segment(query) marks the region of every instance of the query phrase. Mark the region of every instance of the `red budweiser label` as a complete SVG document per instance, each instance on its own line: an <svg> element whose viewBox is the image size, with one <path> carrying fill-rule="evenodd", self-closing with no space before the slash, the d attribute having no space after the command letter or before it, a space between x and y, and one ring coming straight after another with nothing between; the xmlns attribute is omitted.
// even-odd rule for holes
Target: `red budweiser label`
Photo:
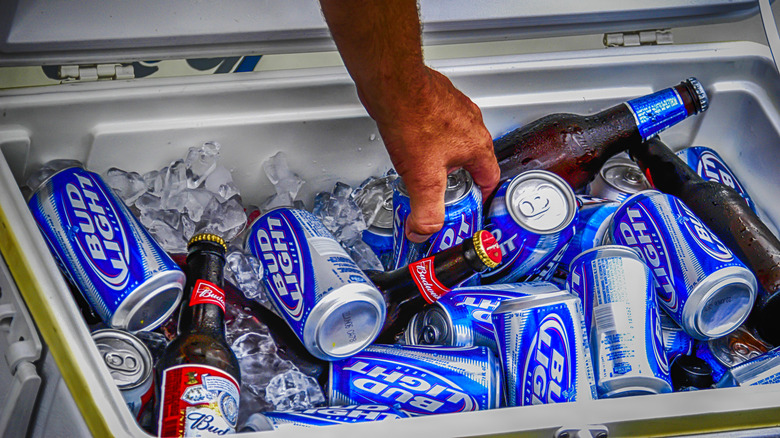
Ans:
<svg viewBox="0 0 780 438"><path fill-rule="evenodd" d="M423 297L429 304L435 302L442 296L451 290L442 284L437 280L434 272L433 257L429 257L410 264L408 268L415 283L419 291Z"/></svg>
<svg viewBox="0 0 780 438"><path fill-rule="evenodd" d="M225 294L223 290L216 285L205 280L200 279L196 281L191 297L189 305L192 306L199 304L205 304L205 303L217 305L225 312Z"/></svg>
<svg viewBox="0 0 780 438"><path fill-rule="evenodd" d="M215 367L193 364L186 364L168 368L163 373L161 388L161 408L158 426L158 434L162 437L213 437L235 433L239 404L239 385L235 378Z"/></svg>

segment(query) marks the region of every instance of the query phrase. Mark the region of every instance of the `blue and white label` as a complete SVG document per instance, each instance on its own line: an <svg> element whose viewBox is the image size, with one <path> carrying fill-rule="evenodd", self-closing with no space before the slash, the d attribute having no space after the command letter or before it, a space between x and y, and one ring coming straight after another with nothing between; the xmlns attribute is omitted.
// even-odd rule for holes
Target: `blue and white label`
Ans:
<svg viewBox="0 0 780 438"><path fill-rule="evenodd" d="M701 146L697 146L678 151L676 155L682 159L700 176L705 180L717 182L732 188L739 193L754 212L758 213L757 208L747 191L730 168L726 164L718 154L714 150Z"/></svg>
<svg viewBox="0 0 780 438"><path fill-rule="evenodd" d="M558 314L550 313L542 319L538 330L528 344L528 349L525 355L526 360L522 370L522 389L523 405L556 403L570 401L573 376L572 364L573 360L572 352L575 342L568 335L567 322L563 321Z"/></svg>
<svg viewBox="0 0 780 438"><path fill-rule="evenodd" d="M627 104L633 113L635 117L640 135L645 140L669 127L673 126L683 120L689 115L679 94L674 88L668 88L646 96L641 97L628 101Z"/></svg>
<svg viewBox="0 0 780 438"><path fill-rule="evenodd" d="M284 428L290 426L309 427L368 422L400 419L410 417L406 414L390 406L380 405L354 405L350 406L338 406L308 409L300 411L278 412L267 412L262 414L272 423L275 429Z"/></svg>

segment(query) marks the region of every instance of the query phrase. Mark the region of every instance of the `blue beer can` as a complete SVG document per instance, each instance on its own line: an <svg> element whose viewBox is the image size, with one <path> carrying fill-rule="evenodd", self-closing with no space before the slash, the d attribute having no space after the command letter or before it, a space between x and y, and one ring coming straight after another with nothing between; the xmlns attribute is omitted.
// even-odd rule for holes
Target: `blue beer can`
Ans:
<svg viewBox="0 0 780 438"><path fill-rule="evenodd" d="M359 405L323 407L294 411L276 411L252 414L247 420L239 432L251 432L293 428L322 426L391 420L410 417L407 414L391 406L376 405Z"/></svg>
<svg viewBox="0 0 780 438"><path fill-rule="evenodd" d="M571 188L562 178L551 172L540 170L533 170L524 172L505 182L497 189L486 216L485 228L495 236L502 250L502 263L499 267L482 273L482 284L522 282L549 263L567 245L574 234L578 212L576 198ZM535 276L533 280L548 280L554 271L548 269L546 278Z"/></svg>
<svg viewBox="0 0 780 438"><path fill-rule="evenodd" d="M460 169L447 175L447 187L445 193L445 215L443 228L433 235L425 242L417 244L408 240L405 235L406 220L411 212L410 198L402 180L397 178L393 198L393 204L394 212L393 216L394 262L393 269L397 269L423 258L427 257L459 244L465 239L471 238L477 231L483 228L482 195L479 187L474 184L472 177L466 170Z"/></svg>
<svg viewBox="0 0 780 438"><path fill-rule="evenodd" d="M693 354L695 341L663 310L659 310L659 314L662 334L663 338L663 345L666 355L669 365L679 356Z"/></svg>
<svg viewBox="0 0 780 438"><path fill-rule="evenodd" d="M727 370L762 355L772 349L771 345L764 343L744 324L725 336L707 341L696 342L695 355L707 362L713 370L713 379L717 382L725 374Z"/></svg>
<svg viewBox="0 0 780 438"><path fill-rule="evenodd" d="M742 363L727 370L719 380L715 386L719 388L727 387L763 385L780 383L780 346L759 356Z"/></svg>
<svg viewBox="0 0 780 438"><path fill-rule="evenodd" d="M634 395L663 393L672 391L669 367L665 353L653 279L650 270L635 250L624 246L600 246L584 252L571 262L570 290L581 298L585 312L585 325L588 331L594 364L595 377L599 398L610 398Z"/></svg>
<svg viewBox="0 0 780 438"><path fill-rule="evenodd" d="M270 301L300 339L309 352L320 359L333 361L354 354L370 344L377 336L385 318L386 308L383 297L373 284L316 217L307 211L279 207L254 220L247 236L246 246L250 253L260 260L264 271L263 281Z"/></svg>
<svg viewBox="0 0 780 438"><path fill-rule="evenodd" d="M588 186L588 191L589 195L600 198L621 202L633 194L643 190L651 189L652 187L637 164L630 159L627 154L623 153L615 156L605 162L594 179Z"/></svg>
<svg viewBox="0 0 780 438"><path fill-rule="evenodd" d="M492 352L485 347L414 346L394 345L372 345L352 357L331 363L330 371L329 402L332 406L360 404L376 404L391 405L412 416L493 409L499 406L502 388L501 370Z"/></svg>
<svg viewBox="0 0 780 438"><path fill-rule="evenodd" d="M366 181L353 192L354 200L361 209L365 218L371 218L368 228L362 232L362 240L371 247L386 270L392 269L394 260L393 245L393 188L398 175L393 174L378 178L373 178ZM373 199L374 196L381 196L381 200Z"/></svg>
<svg viewBox="0 0 780 438"><path fill-rule="evenodd" d="M656 281L656 289L660 302L672 318L690 335L696 339L705 340L723 336L736 329L747 317L755 301L757 282L752 272L676 197L652 190L637 193L626 200L614 214L608 236L614 243L629 246L637 250L651 269Z"/></svg>
<svg viewBox="0 0 780 438"><path fill-rule="evenodd" d="M506 402L508 406L524 406L596 399L596 392L591 357L582 316L582 308L579 298L569 293L550 293L517 298L503 301L491 315L506 387Z"/></svg>
<svg viewBox="0 0 780 438"><path fill-rule="evenodd" d="M557 286L549 282L528 282L493 285L462 287L453 289L433 304L414 315L410 321L404 334L406 344L415 345L486 346L497 354L497 350L491 317L492 312L504 300L530 295L552 293L565 293Z"/></svg>
<svg viewBox="0 0 780 438"><path fill-rule="evenodd" d="M105 183L99 175L79 167L69 167L54 174L40 186L28 201L28 205L51 251L65 275L78 289L93 309L109 327L130 331L151 330L163 323L174 311L181 300L185 278L184 273L152 237L139 221Z"/></svg>

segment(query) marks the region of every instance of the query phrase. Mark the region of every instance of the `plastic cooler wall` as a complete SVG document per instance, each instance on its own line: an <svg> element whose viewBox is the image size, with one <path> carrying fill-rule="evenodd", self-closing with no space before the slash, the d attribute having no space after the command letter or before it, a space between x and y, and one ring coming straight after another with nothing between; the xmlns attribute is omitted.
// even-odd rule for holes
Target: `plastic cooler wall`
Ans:
<svg viewBox="0 0 780 438"><path fill-rule="evenodd" d="M0 160L0 248L87 424L95 434L144 435L132 419L101 361L65 284L30 215L18 187L35 167L54 158L82 159L92 171L102 172L113 166L142 173L163 166L202 141L215 140L222 144L222 163L231 170L246 204L257 204L272 191L260 164L281 149L287 152L292 170L306 180L301 196L310 207L314 193L331 189L337 179L352 185L391 166L373 121L366 115L343 68L287 72L264 72L221 76L73 84L0 93L0 146L5 160ZM669 146L706 145L719 152L774 221L780 223L780 205L772 202L780 186L780 113L780 81L765 47L748 42L712 45L628 48L569 53L469 59L433 63L482 108L486 124L495 136L551 112L592 113L622 101L673 85L692 75L700 78L711 98L710 110L665 132L662 137ZM780 413L780 387L768 386L507 409L298 432L320 436L401 436L408 433L467 436L525 431L547 437L559 428L587 424L607 424L612 436L667 434L774 425Z"/></svg>

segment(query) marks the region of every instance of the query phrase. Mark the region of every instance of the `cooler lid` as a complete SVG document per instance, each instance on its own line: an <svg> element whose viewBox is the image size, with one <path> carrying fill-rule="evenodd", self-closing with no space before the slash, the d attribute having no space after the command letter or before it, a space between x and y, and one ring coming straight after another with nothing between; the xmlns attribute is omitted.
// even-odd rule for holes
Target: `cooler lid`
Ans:
<svg viewBox="0 0 780 438"><path fill-rule="evenodd" d="M333 50L334 46L316 0L209 0L190 2L143 0L5 0L0 17L0 66L80 64L248 54L267 54ZM425 44L459 43L550 36L641 30L739 20L758 13L756 0L588 0L517 1L513 0L420 0Z"/></svg>

